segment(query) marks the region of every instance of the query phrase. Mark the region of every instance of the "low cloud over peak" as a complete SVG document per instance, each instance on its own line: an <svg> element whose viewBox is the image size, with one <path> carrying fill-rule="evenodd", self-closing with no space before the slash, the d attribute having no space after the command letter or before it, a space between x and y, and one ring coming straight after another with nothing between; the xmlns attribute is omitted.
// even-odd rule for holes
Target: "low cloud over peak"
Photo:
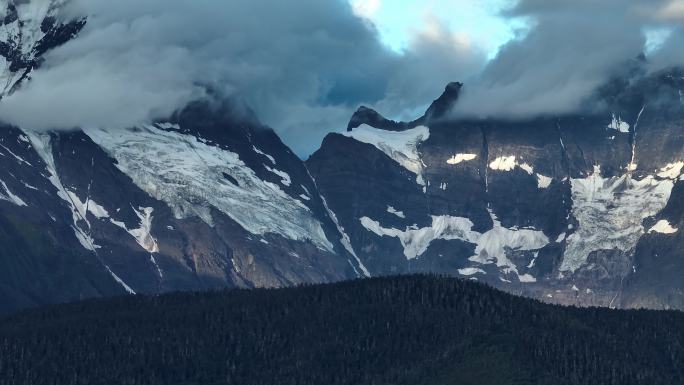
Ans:
<svg viewBox="0 0 684 385"><path fill-rule="evenodd" d="M35 129L68 129L81 126L123 127L164 117L193 100L204 97L207 86L221 94L237 96L251 106L262 121L275 129L294 150L304 157L316 149L326 132L343 130L354 110L361 104L372 106L389 117L407 119L418 116L450 81L464 81L464 93L456 112L461 115L526 117L531 115L564 113L575 109L617 68L646 50L645 30L663 28L673 32L648 58L654 68L684 63L681 47L684 37L680 27L682 2L665 0L521 0L506 10L502 18L529 20L529 28L500 49L494 59L469 36L453 32L446 15L416 14L414 35L402 53L393 52L382 43L371 16L388 3L379 1L307 0L233 0L72 0L62 17L88 16L88 23L78 38L47 54L43 66L32 74L32 80L0 103L0 119Z"/></svg>
<svg viewBox="0 0 684 385"><path fill-rule="evenodd" d="M515 118L523 118L531 116L569 113L577 110L598 87L640 55L647 51L646 31L650 28L677 27L669 22L663 22L663 16L673 4L665 1L621 0L560 0L551 2L540 0L521 0L509 13L509 17L525 17L532 21L532 27L524 37L508 42L485 68L480 76L464 90L463 99L454 112L460 115L489 116ZM684 63L679 59L665 60L675 54L682 52L671 45L675 41L671 36L648 59L653 70Z"/></svg>
<svg viewBox="0 0 684 385"><path fill-rule="evenodd" d="M275 128L298 153L305 155L313 151L327 132L343 129L354 110L361 104L382 104L390 113L399 114L403 109L425 104L450 79L478 71L485 57L464 47L457 47L449 34L416 37L415 46L402 55L390 50L382 44L372 23L354 13L351 5L344 1L299 0L286 2L269 0L230 1L202 0L72 0L66 12L69 17L88 15L88 23L78 38L48 54L44 64L21 89L0 104L0 117L13 123L36 129L67 129L80 126L126 126L166 116L190 101L202 96L205 84L227 95L235 94L252 106L261 120Z"/></svg>

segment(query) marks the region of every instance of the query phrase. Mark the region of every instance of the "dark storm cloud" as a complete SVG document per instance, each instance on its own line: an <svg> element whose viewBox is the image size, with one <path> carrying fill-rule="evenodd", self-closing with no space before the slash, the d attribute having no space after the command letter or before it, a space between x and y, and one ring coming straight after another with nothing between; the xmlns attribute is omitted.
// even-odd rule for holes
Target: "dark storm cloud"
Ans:
<svg viewBox="0 0 684 385"><path fill-rule="evenodd" d="M611 75L644 52L646 43L644 32L650 28L663 28L671 24L678 3L655 0L522 0L508 13L509 17L527 17L531 23L531 28L525 36L510 42L503 47L497 57L487 66L478 80L465 89L463 101L454 112L461 115L491 116L513 118L523 118L531 116L568 113L577 110L597 88ZM681 47L682 40L676 41L675 35L649 58L653 68L661 68L666 65L679 65L684 63Z"/></svg>
<svg viewBox="0 0 684 385"><path fill-rule="evenodd" d="M541 114L554 114L572 111L618 67L643 52L645 41L642 29L642 19L636 11L637 2L622 0L604 0L600 1L584 0L522 0L510 13L510 17L528 17L533 26L525 36L510 42L503 47L498 55L486 68L478 81L465 89L463 102L457 109L458 113L490 116L519 117Z"/></svg>
<svg viewBox="0 0 684 385"><path fill-rule="evenodd" d="M1 104L0 112L5 120L36 129L66 129L83 126L123 127L166 116L189 101L202 96L207 85L226 95L237 96L253 107L261 120L275 128L295 151L304 155L314 150L325 133L343 128L356 107L362 103L383 105L389 113L398 113L406 106L424 105L448 81L476 71L482 64L483 54L452 42L448 33L418 37L412 48L402 55L389 51L380 43L376 32L369 22L354 15L348 2L341 0L307 0L285 1L263 0L116 0L73 0L67 16L89 15L89 23L78 38L49 54L43 67L33 74L33 80Z"/></svg>
<svg viewBox="0 0 684 385"><path fill-rule="evenodd" d="M652 54L651 61L652 69L656 70L664 67L684 65L684 0L672 0L653 11L655 18L667 29L671 32L668 39L663 43L661 48Z"/></svg>
<svg viewBox="0 0 684 385"><path fill-rule="evenodd" d="M464 95L455 112L460 115L492 116L517 118L574 111L615 70L645 51L644 29L665 27L675 31L649 59L653 69L684 63L682 23L684 16L683 0L521 0L503 16L528 20L531 28L501 48L498 56L486 65L485 53L452 33L438 18L416 17L416 25L421 26L404 53L398 54L383 46L371 22L355 16L347 0L115 0L73 0L66 16L90 15L88 25L78 38L48 54L44 66L33 74L33 80L0 104L0 117L33 129L66 129L83 126L123 127L164 117L194 99L203 97L207 85L224 95L244 99L262 121L276 129L296 152L304 156L315 150L326 132L343 130L353 111L361 104L369 105L392 118L415 119L449 81L465 81Z"/></svg>

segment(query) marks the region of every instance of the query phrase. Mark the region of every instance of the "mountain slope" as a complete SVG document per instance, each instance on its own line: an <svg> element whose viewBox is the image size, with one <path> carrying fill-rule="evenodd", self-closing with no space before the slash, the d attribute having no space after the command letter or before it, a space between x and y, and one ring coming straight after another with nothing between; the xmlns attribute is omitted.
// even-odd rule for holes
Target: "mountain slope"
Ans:
<svg viewBox="0 0 684 385"><path fill-rule="evenodd" d="M450 85L424 116L410 123L392 122L365 108L355 114L346 134L330 134L306 163L364 265L369 266L371 275L427 271L444 273L481 280L510 291L557 303L629 307L684 308L684 288L677 274L682 271L680 231L684 219L680 211L680 177L684 161L684 105L681 98L684 82L681 70L614 80L598 92L600 103L586 113L519 121L470 118L433 113L457 104L461 86Z"/></svg>
<svg viewBox="0 0 684 385"><path fill-rule="evenodd" d="M598 91L595 101L581 113L516 121L454 116L451 110L468 86L451 82L421 117L409 122L395 122L364 106L352 116L345 134L329 134L320 149L304 164L242 104L213 93L156 122L123 129L86 127L68 132L31 132L25 128L0 124L0 282L0 313L35 305L126 293L156 293L229 287L271 287L411 272L436 272L479 280L509 291L556 303L617 307L684 308L684 265L680 251L684 247L681 173L684 168L684 73L680 68L654 74L643 72L643 58L627 65L624 76L614 78ZM20 87L42 63L44 54L75 37L87 20L64 21L60 14L64 0L34 1L0 0L0 99Z"/></svg>
<svg viewBox="0 0 684 385"><path fill-rule="evenodd" d="M476 283L448 278L414 276L376 279L288 289L175 294L158 297L131 297L81 303L35 310L0 321L0 384L179 384L476 384L480 385L533 384L622 384L676 384L684 381L681 363L684 353L683 314L678 312L634 311L563 308L509 295Z"/></svg>
<svg viewBox="0 0 684 385"><path fill-rule="evenodd" d="M57 279L103 281L94 275L82 276L83 268L58 265L65 277L50 277L44 249L55 249L49 253L78 254L80 264L94 264L98 275L109 275L109 289L96 291L84 288L59 298L63 301L98 295L113 295L125 292L157 293L176 290L205 289L229 286L279 286L310 282L326 282L358 276L361 270L358 263L341 242L341 237L303 164L270 129L247 117L238 117L228 104L214 106L207 102L199 102L186 107L167 122L127 129L87 129L83 131L46 133L23 132L13 127L4 127L0 160L5 162L0 217L7 220L19 215L23 231L8 234L5 244L29 242L35 232L53 234L43 249L25 252L23 258L4 253L0 256L10 265L22 265L35 258L42 261L38 266L17 271L1 292L4 310L15 308L11 299L19 293L32 293L26 305L52 302L49 295L29 277L37 271L46 271L37 278L40 283Z"/></svg>
<svg viewBox="0 0 684 385"><path fill-rule="evenodd" d="M332 281L366 275L365 269L344 239L304 165L269 127L264 127L248 109L235 100L225 100L217 94L192 103L162 121L127 129L85 128L68 132L35 132L6 125L0 126L0 220L2 224L0 262L5 267L0 285L0 313L29 306L126 293L151 293L231 287L275 286ZM0 1L3 21L0 27L0 99L17 89L43 61L43 54L75 37L87 20L59 21L64 0L37 1Z"/></svg>

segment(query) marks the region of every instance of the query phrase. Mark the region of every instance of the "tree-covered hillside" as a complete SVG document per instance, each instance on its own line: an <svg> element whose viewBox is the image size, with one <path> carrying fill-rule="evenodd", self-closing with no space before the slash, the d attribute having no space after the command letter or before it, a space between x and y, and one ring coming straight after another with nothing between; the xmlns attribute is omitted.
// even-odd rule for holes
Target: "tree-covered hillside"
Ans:
<svg viewBox="0 0 684 385"><path fill-rule="evenodd" d="M422 384L491 385L524 384L577 385L684 384L684 313L672 312L563 308L515 297L473 282L441 277L408 276L285 289L172 294L156 297L137 296L72 304L29 311L0 321L0 385L74 384L95 385L202 385L225 384L248 385Z"/></svg>

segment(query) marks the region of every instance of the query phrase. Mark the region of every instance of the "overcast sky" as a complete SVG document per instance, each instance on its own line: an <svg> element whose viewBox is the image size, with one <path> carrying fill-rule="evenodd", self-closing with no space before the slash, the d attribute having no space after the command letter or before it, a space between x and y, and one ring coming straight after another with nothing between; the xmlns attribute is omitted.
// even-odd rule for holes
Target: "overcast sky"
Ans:
<svg viewBox="0 0 684 385"><path fill-rule="evenodd" d="M316 149L327 132L343 130L354 110L363 103L392 118L409 119L420 115L430 101L438 96L449 81L465 82L464 97L456 114L522 117L571 111L618 66L646 51L655 67L682 64L684 35L678 28L684 17L684 1L654 0L322 0L73 0L66 16L87 15L90 21L77 39L49 53L42 68L34 72L32 81L0 104L0 114L10 122L37 129L67 129L80 126L122 127L161 118L204 94L206 85L243 100L303 158ZM35 114L37 104L43 112Z"/></svg>

